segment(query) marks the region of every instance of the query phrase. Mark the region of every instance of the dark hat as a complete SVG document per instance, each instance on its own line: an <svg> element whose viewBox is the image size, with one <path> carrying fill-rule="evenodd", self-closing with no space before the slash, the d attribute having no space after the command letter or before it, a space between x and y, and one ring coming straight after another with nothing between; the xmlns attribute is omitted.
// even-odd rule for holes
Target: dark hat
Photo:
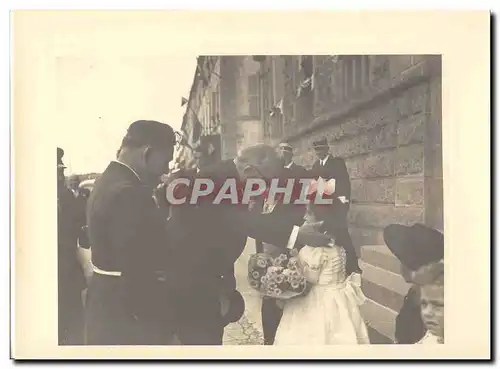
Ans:
<svg viewBox="0 0 500 369"><path fill-rule="evenodd" d="M441 260L444 255L444 237L442 233L432 228L419 224L415 224L412 226L407 226L396 224L388 225L384 230L384 239L387 245L392 252L400 261L400 262L411 270L415 271L424 265Z"/></svg>
<svg viewBox="0 0 500 369"><path fill-rule="evenodd" d="M57 147L57 164L58 168L66 168L66 167L63 162L62 159L64 155L64 150L61 148Z"/></svg>
<svg viewBox="0 0 500 369"><path fill-rule="evenodd" d="M293 146L286 142L283 142L279 144L279 148L285 151L293 152Z"/></svg>
<svg viewBox="0 0 500 369"><path fill-rule="evenodd" d="M167 147L174 146L176 143L177 137L172 127L166 124L155 121L145 120L140 120L131 124L124 139L124 143L129 143L141 146L145 145L157 147Z"/></svg>
<svg viewBox="0 0 500 369"><path fill-rule="evenodd" d="M230 303L229 310L227 314L223 316L223 320L225 325L236 322L243 316L245 309L245 303L243 298L241 294L236 290L234 290L229 297Z"/></svg>
<svg viewBox="0 0 500 369"><path fill-rule="evenodd" d="M313 148L329 147L328 142L326 137L323 137L317 140L313 141Z"/></svg>

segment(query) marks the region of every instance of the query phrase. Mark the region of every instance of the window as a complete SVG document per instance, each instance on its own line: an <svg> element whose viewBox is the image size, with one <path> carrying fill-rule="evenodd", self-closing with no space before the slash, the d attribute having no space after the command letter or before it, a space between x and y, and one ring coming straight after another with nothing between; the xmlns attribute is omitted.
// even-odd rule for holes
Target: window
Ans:
<svg viewBox="0 0 500 369"><path fill-rule="evenodd" d="M192 142L196 142L200 139L202 127L199 120L194 112L191 112L191 116L192 126L193 127L192 132Z"/></svg>
<svg viewBox="0 0 500 369"><path fill-rule="evenodd" d="M300 69L298 75L299 79L298 98L295 103L296 109L296 117L299 122L306 124L308 124L313 117L314 103L313 81L314 79L313 75L314 69L313 56L309 55L304 55L300 57Z"/></svg>
<svg viewBox="0 0 500 369"><path fill-rule="evenodd" d="M211 96L210 105L211 113L211 117L215 117L218 112L218 96L217 92L212 92Z"/></svg>
<svg viewBox="0 0 500 369"><path fill-rule="evenodd" d="M249 112L249 116L260 120L261 115L259 90L260 88L260 79L258 74L248 76L248 94Z"/></svg>
<svg viewBox="0 0 500 369"><path fill-rule="evenodd" d="M219 96L217 92L212 92L211 96L210 105L210 114L211 126L216 130L219 124Z"/></svg>
<svg viewBox="0 0 500 369"><path fill-rule="evenodd" d="M301 68L303 72L304 81L305 80L309 78L312 77L313 73L313 57L310 55L306 55L301 57Z"/></svg>
<svg viewBox="0 0 500 369"><path fill-rule="evenodd" d="M342 56L343 74L343 94L344 98L349 98L362 92L363 88L369 84L369 56Z"/></svg>

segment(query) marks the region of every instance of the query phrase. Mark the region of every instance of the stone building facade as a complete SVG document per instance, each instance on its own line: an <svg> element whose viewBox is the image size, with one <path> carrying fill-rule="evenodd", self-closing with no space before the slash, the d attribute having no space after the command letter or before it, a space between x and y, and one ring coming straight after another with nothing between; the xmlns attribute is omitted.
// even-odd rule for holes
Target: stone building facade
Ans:
<svg viewBox="0 0 500 369"><path fill-rule="evenodd" d="M321 136L327 136L333 156L342 156L346 161L352 184L352 196L349 217L351 235L364 263L363 287L370 301L364 308L365 317L377 342L386 342L393 339L394 319L408 287L399 274L399 264L384 244L382 229L392 223L412 224L418 222L443 230L443 187L441 101L441 57L433 55L353 55L349 56L325 55L285 55L281 56L227 56L215 57L218 61L218 76L213 83L219 93L220 134L222 146L221 158L232 158L242 147L261 142L275 145L281 140L288 140L295 148L295 161L309 168L315 160L311 142ZM197 104L199 92L193 91L189 101Z"/></svg>
<svg viewBox="0 0 500 369"><path fill-rule="evenodd" d="M219 57L205 56L200 56L198 60L189 96L186 103L186 110L184 115L181 129L189 145L193 148L199 143L202 136L215 135L219 134L220 124L221 90L220 75L221 61ZM181 145L180 152L176 152L176 156L187 164L193 160L193 151Z"/></svg>

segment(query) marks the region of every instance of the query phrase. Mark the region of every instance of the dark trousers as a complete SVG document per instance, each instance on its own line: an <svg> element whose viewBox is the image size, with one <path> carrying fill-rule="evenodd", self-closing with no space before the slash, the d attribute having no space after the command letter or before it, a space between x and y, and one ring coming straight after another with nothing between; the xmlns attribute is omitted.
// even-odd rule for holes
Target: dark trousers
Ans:
<svg viewBox="0 0 500 369"><path fill-rule="evenodd" d="M83 310L82 291L77 287L72 289L64 288L59 288L58 305L58 339L59 345L82 345L84 342L84 327Z"/></svg>
<svg viewBox="0 0 500 369"><path fill-rule="evenodd" d="M88 345L168 345L172 342L173 334L173 327L168 327L161 322L154 319L140 319L128 310L123 298L120 277L102 275L94 273L91 278L86 297L85 312L85 343Z"/></svg>
<svg viewBox="0 0 500 369"><path fill-rule="evenodd" d="M222 320L220 309L220 303L216 294L210 295L205 295L201 292L192 291L192 296L183 298L181 303L179 324L177 334L182 345L222 345L225 325Z"/></svg>
<svg viewBox="0 0 500 369"><path fill-rule="evenodd" d="M182 345L222 345L223 341L224 328L222 324L217 324L216 322L195 320L190 322L184 322L179 328L177 336Z"/></svg>
<svg viewBox="0 0 500 369"><path fill-rule="evenodd" d="M264 297L262 300L261 312L262 318L262 323L264 339L264 345L273 345L275 337L283 312L281 308L277 306L276 301L270 298Z"/></svg>

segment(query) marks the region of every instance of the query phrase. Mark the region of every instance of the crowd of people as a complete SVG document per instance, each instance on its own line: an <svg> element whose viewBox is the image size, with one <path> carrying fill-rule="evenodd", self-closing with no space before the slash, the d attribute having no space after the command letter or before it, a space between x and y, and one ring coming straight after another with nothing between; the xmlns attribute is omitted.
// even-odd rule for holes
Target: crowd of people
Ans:
<svg viewBox="0 0 500 369"><path fill-rule="evenodd" d="M277 256L285 250L296 252L308 280L312 287L307 295L283 302L270 298L262 298L262 325L265 345L314 344L366 344L370 342L359 308L365 299L361 287L362 271L348 229L347 217L351 198L351 184L345 161L332 155L326 138L317 139L312 145L318 159L310 170L293 162L293 146L283 141L277 150L267 145L257 145L244 149L233 160L221 160L201 147L196 149L197 166L191 168L179 167L169 170L178 137L170 126L154 121L137 121L130 125L116 156L97 180L90 194L78 188L78 180L73 180L70 189L65 184L63 150L58 148L59 288L59 344L64 345L222 345L224 329L228 324L239 320L245 311L245 301L236 288L234 264L242 253L249 237L256 240L257 251ZM392 225L384 230L385 242L402 263L402 275L412 285L396 323L396 343L443 343L443 235L439 231L417 224L411 227ZM277 202L269 204L265 198L258 198L248 206L203 202L174 206L165 199L168 186L175 178L210 178L222 182L228 179L244 182L250 178L312 179L335 179L335 192L330 206L299 206ZM91 249L92 275L87 280L77 256L77 247Z"/></svg>

